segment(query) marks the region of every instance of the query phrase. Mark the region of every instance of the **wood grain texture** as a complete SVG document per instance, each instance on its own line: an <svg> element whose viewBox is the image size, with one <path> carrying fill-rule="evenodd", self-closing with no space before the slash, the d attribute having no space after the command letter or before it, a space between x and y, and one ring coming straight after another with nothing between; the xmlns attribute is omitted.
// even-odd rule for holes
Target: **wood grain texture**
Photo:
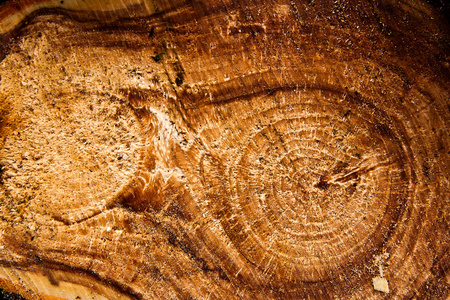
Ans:
<svg viewBox="0 0 450 300"><path fill-rule="evenodd" d="M450 223L449 146L450 90L448 22L433 5L415 1L213 1L64 1L10 1L0 7L1 52L0 73L0 285L29 299L448 299L450 295Z"/></svg>

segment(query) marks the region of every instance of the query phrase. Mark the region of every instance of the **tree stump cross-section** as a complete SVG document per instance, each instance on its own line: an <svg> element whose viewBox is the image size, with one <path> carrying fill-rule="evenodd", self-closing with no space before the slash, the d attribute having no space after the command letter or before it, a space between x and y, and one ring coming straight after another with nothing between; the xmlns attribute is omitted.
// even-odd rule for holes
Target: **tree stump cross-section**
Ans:
<svg viewBox="0 0 450 300"><path fill-rule="evenodd" d="M450 241L449 126L450 114L449 30L446 4L404 0L362 1L194 1L164 0L89 1L75 0L53 1L25 0L8 1L0 6L0 287L29 299L448 299L450 295Z"/></svg>

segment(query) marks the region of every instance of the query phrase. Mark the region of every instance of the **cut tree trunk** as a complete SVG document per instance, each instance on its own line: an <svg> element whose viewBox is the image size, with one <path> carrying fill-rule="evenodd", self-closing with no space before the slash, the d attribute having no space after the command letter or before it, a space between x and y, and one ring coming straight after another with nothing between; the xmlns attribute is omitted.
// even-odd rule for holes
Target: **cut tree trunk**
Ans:
<svg viewBox="0 0 450 300"><path fill-rule="evenodd" d="M449 143L450 97L449 25L441 11L448 7L413 0L351 1L285 1L77 0L52 1L24 0L7 2L0 7L0 287L32 299L450 299L450 147Z"/></svg>

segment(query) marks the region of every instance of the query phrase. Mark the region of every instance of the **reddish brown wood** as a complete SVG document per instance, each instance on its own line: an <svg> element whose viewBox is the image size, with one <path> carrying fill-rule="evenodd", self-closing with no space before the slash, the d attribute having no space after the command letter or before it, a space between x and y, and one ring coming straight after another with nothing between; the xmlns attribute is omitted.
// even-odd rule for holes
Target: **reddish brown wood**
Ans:
<svg viewBox="0 0 450 300"><path fill-rule="evenodd" d="M133 1L87 2L66 0L62 3L37 1L8 2L0 7L0 29L2 33L0 72L0 285L29 299L88 299L352 299L448 299L450 289L449 252L450 242L449 131L450 105L448 22L437 8L421 1L194 1Z"/></svg>

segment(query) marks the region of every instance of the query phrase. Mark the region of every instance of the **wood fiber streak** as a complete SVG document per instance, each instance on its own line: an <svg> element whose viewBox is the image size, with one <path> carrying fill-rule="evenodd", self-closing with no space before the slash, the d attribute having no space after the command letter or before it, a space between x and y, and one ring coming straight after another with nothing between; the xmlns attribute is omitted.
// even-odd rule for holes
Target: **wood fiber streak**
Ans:
<svg viewBox="0 0 450 300"><path fill-rule="evenodd" d="M448 22L437 7L421 1L231 1L91 1L10 1L0 7L0 178L0 286L30 299L143 299L448 299L450 295L450 214L449 153L450 87ZM374 289L373 277L386 278L389 293Z"/></svg>

